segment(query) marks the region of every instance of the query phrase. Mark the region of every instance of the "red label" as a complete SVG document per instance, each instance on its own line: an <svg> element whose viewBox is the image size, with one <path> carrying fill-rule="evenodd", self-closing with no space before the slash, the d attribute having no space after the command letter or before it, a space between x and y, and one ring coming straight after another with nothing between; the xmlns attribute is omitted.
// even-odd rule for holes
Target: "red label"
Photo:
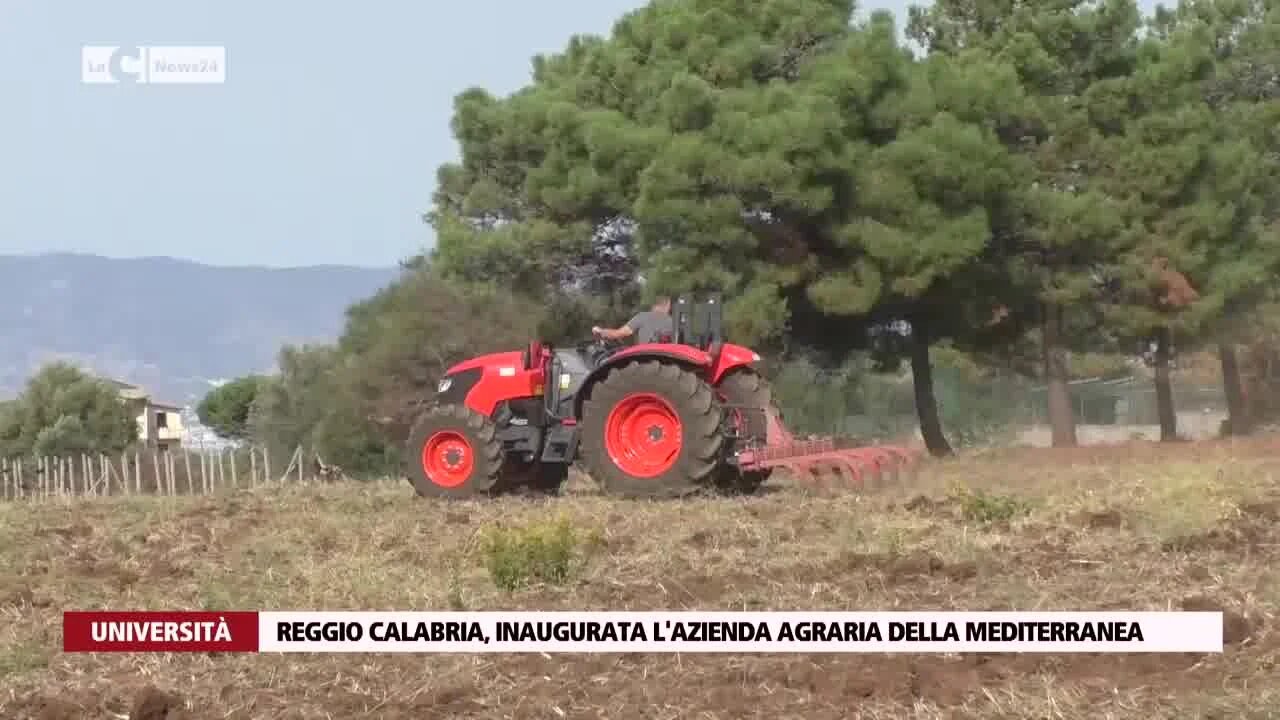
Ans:
<svg viewBox="0 0 1280 720"><path fill-rule="evenodd" d="M256 611L219 612L192 612L68 611L63 614L64 652L256 652L258 648L258 619Z"/></svg>

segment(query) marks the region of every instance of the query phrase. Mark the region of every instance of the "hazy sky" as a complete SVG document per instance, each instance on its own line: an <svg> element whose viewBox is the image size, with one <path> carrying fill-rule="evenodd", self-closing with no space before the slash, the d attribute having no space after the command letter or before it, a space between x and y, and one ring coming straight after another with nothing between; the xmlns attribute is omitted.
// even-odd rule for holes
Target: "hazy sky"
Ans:
<svg viewBox="0 0 1280 720"><path fill-rule="evenodd" d="M0 86L8 91L7 111L0 119L0 254L73 250L117 257L167 255L216 264L324 264L389 265L432 244L430 229L419 218L428 209L437 166L457 156L449 125L453 95L474 84L505 94L528 82L531 55L559 50L574 33L606 33L620 15L643 4L643 0L465 0L369 0L360 3L242 0L194 3L189 0L0 0ZM226 82L221 85L86 85L81 82L81 45L215 44L227 47ZM903 0L880 0L866 7L903 10Z"/></svg>

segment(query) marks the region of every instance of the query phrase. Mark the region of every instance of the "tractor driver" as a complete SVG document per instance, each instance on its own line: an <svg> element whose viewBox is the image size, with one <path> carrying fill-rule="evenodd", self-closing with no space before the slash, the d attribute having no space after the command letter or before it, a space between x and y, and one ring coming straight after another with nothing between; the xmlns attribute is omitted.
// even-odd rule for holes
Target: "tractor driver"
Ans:
<svg viewBox="0 0 1280 720"><path fill-rule="evenodd" d="M637 344L660 342L674 335L674 326L671 314L671 298L667 296L659 296L649 310L639 312L620 328L604 328L597 326L592 328L593 336L609 340L620 340L634 336Z"/></svg>

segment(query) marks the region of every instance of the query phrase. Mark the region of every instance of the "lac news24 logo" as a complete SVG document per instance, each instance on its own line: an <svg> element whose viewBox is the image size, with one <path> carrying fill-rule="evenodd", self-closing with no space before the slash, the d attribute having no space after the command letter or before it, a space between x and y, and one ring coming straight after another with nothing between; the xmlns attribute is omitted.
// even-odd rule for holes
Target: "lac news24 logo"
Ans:
<svg viewBox="0 0 1280 720"><path fill-rule="evenodd" d="M226 48L221 46L133 46L87 45L82 47L81 79L84 84L221 84L226 82Z"/></svg>

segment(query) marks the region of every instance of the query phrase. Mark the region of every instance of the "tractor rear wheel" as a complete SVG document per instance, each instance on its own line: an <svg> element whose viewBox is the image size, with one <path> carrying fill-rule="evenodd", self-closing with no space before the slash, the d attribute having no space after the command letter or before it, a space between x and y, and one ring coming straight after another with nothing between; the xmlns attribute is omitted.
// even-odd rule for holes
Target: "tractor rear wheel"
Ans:
<svg viewBox="0 0 1280 720"><path fill-rule="evenodd" d="M415 422L407 443L410 479L417 493L425 497L463 498L489 492L495 487L503 471L504 455L492 422L480 414L460 405L444 405L430 409Z"/></svg>
<svg viewBox="0 0 1280 720"><path fill-rule="evenodd" d="M767 380L753 370L744 369L735 371L723 378L716 389L725 407L725 411L740 436L767 442L768 424L768 412L774 409L771 388ZM772 473L771 469L742 472L730 465L726 465L720 470L717 484L721 489L736 492L752 493L768 480Z"/></svg>
<svg viewBox="0 0 1280 720"><path fill-rule="evenodd" d="M629 364L614 370L592 388L584 407L581 441L584 459L591 475L607 493L629 497L678 497L702 490L714 477L721 463L722 433L722 409L712 389L695 373L673 363L650 360Z"/></svg>

